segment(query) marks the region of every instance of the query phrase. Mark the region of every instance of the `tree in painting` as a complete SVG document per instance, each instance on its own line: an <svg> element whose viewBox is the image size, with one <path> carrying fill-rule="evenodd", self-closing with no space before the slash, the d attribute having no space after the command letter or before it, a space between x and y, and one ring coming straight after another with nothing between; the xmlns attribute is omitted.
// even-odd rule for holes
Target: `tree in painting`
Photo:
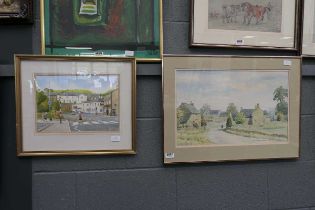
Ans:
<svg viewBox="0 0 315 210"><path fill-rule="evenodd" d="M283 120L284 117L287 116L288 112L288 104L287 100L288 96L288 89L284 88L281 86L274 91L274 96L273 100L276 101L277 101L276 109L277 119L279 121Z"/></svg>

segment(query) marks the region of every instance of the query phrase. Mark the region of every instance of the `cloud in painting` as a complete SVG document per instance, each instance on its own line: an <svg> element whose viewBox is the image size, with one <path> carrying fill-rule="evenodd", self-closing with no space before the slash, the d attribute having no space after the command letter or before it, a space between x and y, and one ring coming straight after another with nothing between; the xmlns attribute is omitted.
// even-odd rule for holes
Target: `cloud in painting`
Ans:
<svg viewBox="0 0 315 210"><path fill-rule="evenodd" d="M102 93L108 91L109 89L113 89L118 87L119 80L118 82L119 76L117 75L108 75L96 76L92 75L86 76L72 76L68 75L62 76L63 75L60 75L56 76L36 76L35 81L37 88L42 90L46 88L54 89L57 90L80 89L84 89L89 90L95 93Z"/></svg>
<svg viewBox="0 0 315 210"><path fill-rule="evenodd" d="M204 104L209 104L214 109L218 109L224 111L229 103L235 103L238 107L249 108L253 108L258 102L263 109L271 109L276 106L276 102L273 101L273 92L277 87L282 86L288 89L288 72L278 71L232 70L217 71L211 70L176 70L176 106L183 102L192 102L199 108Z"/></svg>

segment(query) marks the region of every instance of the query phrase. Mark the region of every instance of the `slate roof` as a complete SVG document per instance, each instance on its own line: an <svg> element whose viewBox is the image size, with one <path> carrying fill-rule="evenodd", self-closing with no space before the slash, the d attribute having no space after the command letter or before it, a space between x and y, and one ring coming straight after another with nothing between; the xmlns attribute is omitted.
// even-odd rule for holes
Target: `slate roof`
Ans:
<svg viewBox="0 0 315 210"><path fill-rule="evenodd" d="M206 116L215 115L216 116L220 116L218 115L222 112L219 110L206 110L206 112L205 110L203 114Z"/></svg>
<svg viewBox="0 0 315 210"><path fill-rule="evenodd" d="M210 114L213 115L219 115L220 114L220 110L210 110Z"/></svg>

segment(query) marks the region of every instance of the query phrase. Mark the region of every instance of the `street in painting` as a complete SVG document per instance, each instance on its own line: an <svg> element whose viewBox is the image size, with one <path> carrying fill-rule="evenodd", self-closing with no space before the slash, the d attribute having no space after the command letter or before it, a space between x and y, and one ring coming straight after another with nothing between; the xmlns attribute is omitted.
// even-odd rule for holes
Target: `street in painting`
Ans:
<svg viewBox="0 0 315 210"><path fill-rule="evenodd" d="M119 75L91 75L87 76L67 75L35 75L36 99L36 131L39 133L80 133L119 132Z"/></svg>
<svg viewBox="0 0 315 210"><path fill-rule="evenodd" d="M221 70L217 71L207 70L176 70L176 105L177 129L176 142L177 146L226 145L237 145L260 144L284 143L288 141L288 72L272 71L263 71Z"/></svg>

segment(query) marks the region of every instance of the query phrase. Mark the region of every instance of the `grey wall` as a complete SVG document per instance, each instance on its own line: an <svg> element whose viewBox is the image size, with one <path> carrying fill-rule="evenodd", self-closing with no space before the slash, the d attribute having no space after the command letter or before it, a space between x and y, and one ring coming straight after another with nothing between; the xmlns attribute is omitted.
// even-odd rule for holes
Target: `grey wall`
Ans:
<svg viewBox="0 0 315 210"><path fill-rule="evenodd" d="M51 157L27 159L23 158L17 159L13 150L15 146L13 73L12 66L7 64L12 63L12 52L29 52L29 47L25 42L15 43L12 34L26 33L32 33L32 48L33 53L39 53L39 21L38 2L36 2L36 19L34 27L0 28L0 41L2 36L12 41L12 46L6 42L0 43L1 48L5 45L7 54L0 58L0 78L1 94L5 97L0 102L1 118L1 139L2 145L9 144L8 148L1 148L1 170L11 164L15 169L8 172L0 172L7 175L1 178L1 191L11 193L7 197L11 200L25 200L25 208L19 208L18 204L12 205L6 204L4 209L27 209L31 207L27 201L32 201L32 209L37 210L64 210L129 209L294 209L315 210L315 72L315 59L304 59L302 84L301 107L301 156L299 160L255 161L248 162L187 164L172 166L166 166L162 165L163 149L162 108L161 64L138 64L137 89L137 155L131 156ZM189 0L164 0L164 45L165 53L196 54L268 55L295 55L285 51L257 51L230 49L204 49L188 47L189 15L190 8ZM23 194L14 194L18 189L22 190ZM26 182L26 187L20 184ZM10 173L16 176L9 177ZM2 185L3 181L9 184ZM1 193L0 198L5 196Z"/></svg>
<svg viewBox="0 0 315 210"><path fill-rule="evenodd" d="M0 209L3 210L31 209L32 201L32 196L31 192L32 186L32 163L30 158L20 159L16 157L15 128L15 95L13 71L13 53L32 53L32 25L0 25L0 93L1 97L0 102Z"/></svg>

